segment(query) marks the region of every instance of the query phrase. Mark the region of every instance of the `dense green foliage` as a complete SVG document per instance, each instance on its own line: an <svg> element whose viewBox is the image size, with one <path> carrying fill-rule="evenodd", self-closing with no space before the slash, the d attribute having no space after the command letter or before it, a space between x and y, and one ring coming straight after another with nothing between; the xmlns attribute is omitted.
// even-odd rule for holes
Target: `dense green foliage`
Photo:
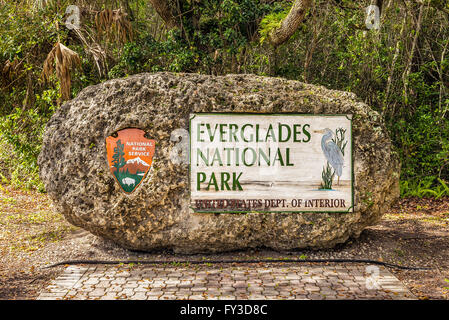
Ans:
<svg viewBox="0 0 449 320"><path fill-rule="evenodd" d="M400 2L385 1L382 10L380 30L368 30L365 25L366 14L364 9L371 1L337 1L317 0L299 29L288 42L275 49L265 41L270 30L279 25L291 6L291 1L238 0L178 1L180 28L168 30L149 2L140 0L120 1L46 1L44 6L42 1L0 1L0 164L3 181L9 181L20 186L42 188L37 177L37 161L44 125L60 103L60 80L55 74L49 83L44 83L41 78L44 61L58 40L82 57L82 70L72 71L71 91L73 96L86 86L109 79L142 72L172 71L177 72L198 72L207 74L246 73L284 77L355 93L383 115L402 162L402 195L435 196L449 195L447 187L449 179L449 5L444 1L432 1L427 4L412 0ZM132 34L123 37L116 31L99 30L94 17L105 9L117 9L126 2L132 12ZM82 10L80 34L65 27L66 7L70 4L77 4ZM92 48L100 48L100 54Z"/></svg>

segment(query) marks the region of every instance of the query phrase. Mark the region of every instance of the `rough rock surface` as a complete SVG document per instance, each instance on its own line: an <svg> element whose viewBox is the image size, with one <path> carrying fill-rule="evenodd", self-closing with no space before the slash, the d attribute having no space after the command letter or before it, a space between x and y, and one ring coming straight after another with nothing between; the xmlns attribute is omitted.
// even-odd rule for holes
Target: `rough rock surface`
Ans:
<svg viewBox="0 0 449 320"><path fill-rule="evenodd" d="M48 192L69 222L130 249L144 250L171 249L180 253L215 252L262 246L278 249L308 248L328 248L344 242L351 237L358 237L366 226L376 223L399 194L399 163L379 114L357 99L353 94L287 80L249 75L232 75L217 77L193 74L158 73L154 74L140 74L121 79L116 79L86 88L74 99L64 104L48 123L39 160L40 173ZM170 141L170 133L177 128L187 129L191 112L234 112L332 114L353 114L354 203L354 213L258 213L232 214L190 213L189 208L189 177L187 164L173 164L170 160L170 152L177 142ZM137 127L145 130L157 143L152 167L141 185L129 196L122 191L110 172L107 164L105 138L119 130L129 127Z"/></svg>

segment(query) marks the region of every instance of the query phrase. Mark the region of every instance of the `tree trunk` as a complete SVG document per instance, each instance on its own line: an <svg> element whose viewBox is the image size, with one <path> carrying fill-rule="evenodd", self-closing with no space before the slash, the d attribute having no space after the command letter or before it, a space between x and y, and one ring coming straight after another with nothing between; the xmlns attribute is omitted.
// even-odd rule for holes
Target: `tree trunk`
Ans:
<svg viewBox="0 0 449 320"><path fill-rule="evenodd" d="M383 0L373 0L372 3L372 4L377 6L379 9L379 16L382 16L383 2Z"/></svg>
<svg viewBox="0 0 449 320"><path fill-rule="evenodd" d="M396 44L395 51L390 69L389 75L387 81L386 92L384 100L385 105L387 102L388 104L388 100L392 83L395 70L396 63L400 53L400 50L401 44L403 40L403 36L407 19L407 15L404 11L404 17L399 34L399 38L397 40Z"/></svg>
<svg viewBox="0 0 449 320"><path fill-rule="evenodd" d="M422 23L422 18L423 14L424 4L421 4L419 10L418 18L417 18L415 34L413 39L412 46L406 65L405 70L402 77L403 78L404 88L404 94L406 102L408 102L408 84L413 60L415 51L417 46L418 38L419 37Z"/></svg>
<svg viewBox="0 0 449 320"><path fill-rule="evenodd" d="M290 11L286 17L282 21L279 27L272 30L269 36L269 42L275 47L279 46L288 40L294 33L298 28L304 19L307 10L312 6L313 0L295 0Z"/></svg>
<svg viewBox="0 0 449 320"><path fill-rule="evenodd" d="M130 7L129 2L128 0L120 0L120 3L124 10L127 14L127 17L129 21L134 21L134 15Z"/></svg>
<svg viewBox="0 0 449 320"><path fill-rule="evenodd" d="M150 2L158 14L164 21L167 28L170 29L177 27L181 27L179 21L181 20L176 19L176 6L174 6L170 5L171 1L163 0L150 0Z"/></svg>

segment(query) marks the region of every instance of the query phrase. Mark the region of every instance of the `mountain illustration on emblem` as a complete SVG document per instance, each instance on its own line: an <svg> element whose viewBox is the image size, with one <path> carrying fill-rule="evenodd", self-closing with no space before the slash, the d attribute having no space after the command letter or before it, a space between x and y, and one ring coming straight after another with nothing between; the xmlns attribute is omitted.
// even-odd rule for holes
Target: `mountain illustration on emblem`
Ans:
<svg viewBox="0 0 449 320"><path fill-rule="evenodd" d="M139 157L131 159L130 159L126 161L126 164L122 167L120 169L121 172L128 172L133 175L136 175L143 176L147 170L150 166L149 164L148 164ZM115 173L117 169L115 168L117 167L112 166L111 169Z"/></svg>

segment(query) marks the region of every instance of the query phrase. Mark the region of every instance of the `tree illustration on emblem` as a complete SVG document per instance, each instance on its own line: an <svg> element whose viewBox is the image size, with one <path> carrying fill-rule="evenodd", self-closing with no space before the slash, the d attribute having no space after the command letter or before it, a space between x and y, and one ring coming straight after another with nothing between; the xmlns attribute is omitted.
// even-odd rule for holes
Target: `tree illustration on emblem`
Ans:
<svg viewBox="0 0 449 320"><path fill-rule="evenodd" d="M116 146L114 149L114 153L112 157L113 159L112 161L113 165L116 169L116 170L115 174L118 179L119 177L120 170L124 165L125 167L126 162L124 158L124 145L122 144L120 139L116 142Z"/></svg>

